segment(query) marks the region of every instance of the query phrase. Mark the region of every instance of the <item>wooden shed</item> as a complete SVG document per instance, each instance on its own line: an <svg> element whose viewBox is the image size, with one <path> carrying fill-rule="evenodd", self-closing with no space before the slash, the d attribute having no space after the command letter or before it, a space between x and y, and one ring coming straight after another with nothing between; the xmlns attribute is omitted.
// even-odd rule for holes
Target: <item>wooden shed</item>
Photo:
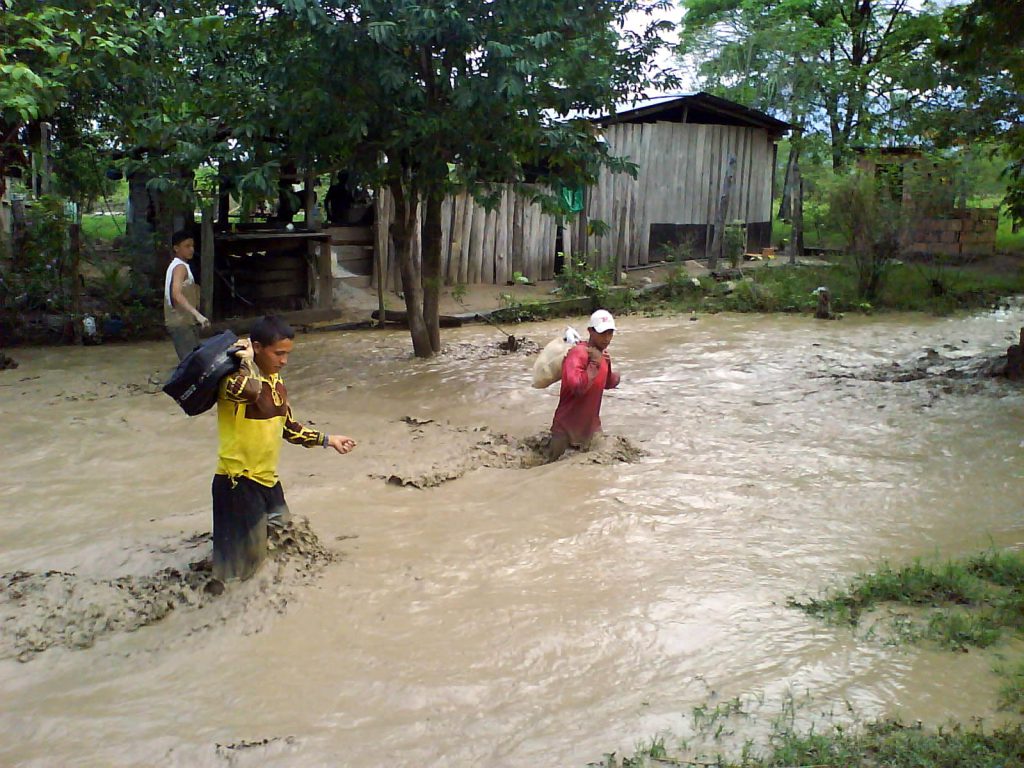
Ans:
<svg viewBox="0 0 1024 768"><path fill-rule="evenodd" d="M510 185L496 210L487 211L465 193L445 200L442 216L442 272L447 284L478 283L503 285L517 273L534 280L552 279L566 258L582 254L595 266L634 267L664 260L668 251L680 247L700 259L712 242L718 202L730 157L735 157L734 176L725 222L743 221L746 227L748 252L770 246L772 227L772 201L777 143L791 126L766 114L703 92L692 95L661 97L624 112L596 119L613 155L626 157L638 166L637 178L604 170L596 185L586 190L583 212L565 219L547 214L525 194L517 194ZM386 288L398 286L397 266L386 234L393 217L393 206L386 192L379 197L373 244L383 257ZM609 228L599 236L590 224L601 219Z"/></svg>
<svg viewBox="0 0 1024 768"><path fill-rule="evenodd" d="M580 222L573 234L578 249L596 252L600 264L616 263L626 268L663 260L666 248L679 244L701 258L713 240L718 203L730 156L737 159L725 222L742 221L746 227L748 251L757 251L771 245L773 185L778 141L790 128L789 124L739 104L703 92L692 95L663 97L596 121L605 128L604 134L614 155L627 157L639 166L637 178L603 171L598 183L589 190L585 212L587 219L599 219L610 225L610 232L599 238L586 235L586 220Z"/></svg>

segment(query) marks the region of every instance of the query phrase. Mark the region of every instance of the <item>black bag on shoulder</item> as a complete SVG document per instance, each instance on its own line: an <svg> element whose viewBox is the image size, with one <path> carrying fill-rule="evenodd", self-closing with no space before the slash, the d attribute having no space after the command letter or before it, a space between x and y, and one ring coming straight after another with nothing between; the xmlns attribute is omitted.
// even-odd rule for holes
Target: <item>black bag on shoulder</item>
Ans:
<svg viewBox="0 0 1024 768"><path fill-rule="evenodd" d="M207 411L216 404L219 384L224 377L238 370L241 362L231 349L239 339L232 331L227 330L203 341L182 360L162 389L177 402L187 415L193 416Z"/></svg>

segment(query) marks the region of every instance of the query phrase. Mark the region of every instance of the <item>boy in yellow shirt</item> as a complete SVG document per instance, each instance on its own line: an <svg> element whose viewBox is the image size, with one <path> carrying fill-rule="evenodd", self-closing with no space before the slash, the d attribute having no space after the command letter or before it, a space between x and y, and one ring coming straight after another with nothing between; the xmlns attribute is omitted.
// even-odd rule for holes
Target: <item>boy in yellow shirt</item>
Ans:
<svg viewBox="0 0 1024 768"><path fill-rule="evenodd" d="M279 317L267 316L253 323L248 339L239 342L241 365L238 371L221 380L217 406L219 443L218 462L212 486L213 506L213 573L219 579L249 578L264 560L267 552L267 525L281 525L288 517L288 510L277 471L281 440L306 447L332 448L340 454L348 454L357 445L351 438L341 435L328 435L294 421L280 372L286 366L293 347L294 331Z"/></svg>

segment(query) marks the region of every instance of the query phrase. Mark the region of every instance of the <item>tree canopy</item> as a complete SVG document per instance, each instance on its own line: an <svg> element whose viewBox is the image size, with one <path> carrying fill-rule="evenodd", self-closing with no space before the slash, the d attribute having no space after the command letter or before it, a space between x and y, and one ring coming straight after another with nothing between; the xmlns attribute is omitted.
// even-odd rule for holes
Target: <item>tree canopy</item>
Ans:
<svg viewBox="0 0 1024 768"><path fill-rule="evenodd" d="M400 261L404 295L416 354L425 357L440 349L437 306L440 283L441 202L447 193L466 188L486 202L495 183L521 184L529 179L581 184L593 180L602 164L625 170L628 164L610 156L589 121L571 116L610 110L664 76L651 63L669 24L655 15L670 5L664 0L595 0L582 5L574 0L362 0L343 9L337 4L317 22L321 49L334 53L323 61L322 87L341 108L330 115L338 134L348 136L350 165L391 191L397 205L393 232ZM422 261L416 265L410 251L418 204L422 203ZM638 32L626 28L629 15L648 16L650 24Z"/></svg>
<svg viewBox="0 0 1024 768"><path fill-rule="evenodd" d="M1009 162L1003 174L1007 185L1006 205L1017 222L1024 220L1024 106L1021 95L1024 91L1024 27L1021 23L1021 4L1012 0L976 0L964 6L948 11L950 35L938 45L938 55L949 67L946 79L948 97L945 103L946 143L965 145L981 140L995 141Z"/></svg>
<svg viewBox="0 0 1024 768"><path fill-rule="evenodd" d="M821 132L829 138L834 169L844 166L852 147L907 136L907 119L921 106L937 79L929 45L941 31L941 16L930 2L917 7L906 0L686 0L678 51L684 62L694 63L702 86L718 94L801 123L807 132Z"/></svg>

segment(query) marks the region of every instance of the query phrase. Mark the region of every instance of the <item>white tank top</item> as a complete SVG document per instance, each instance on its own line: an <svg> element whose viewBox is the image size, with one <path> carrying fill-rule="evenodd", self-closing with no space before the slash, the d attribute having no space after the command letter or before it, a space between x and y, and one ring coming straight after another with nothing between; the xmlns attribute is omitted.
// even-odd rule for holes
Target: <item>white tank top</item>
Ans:
<svg viewBox="0 0 1024 768"><path fill-rule="evenodd" d="M173 272L177 265L182 265L186 267L187 275L183 283L183 287L194 284L194 278L188 263L180 258L175 257L168 267L165 277L165 304L168 306L173 306L171 295L172 279Z"/></svg>

